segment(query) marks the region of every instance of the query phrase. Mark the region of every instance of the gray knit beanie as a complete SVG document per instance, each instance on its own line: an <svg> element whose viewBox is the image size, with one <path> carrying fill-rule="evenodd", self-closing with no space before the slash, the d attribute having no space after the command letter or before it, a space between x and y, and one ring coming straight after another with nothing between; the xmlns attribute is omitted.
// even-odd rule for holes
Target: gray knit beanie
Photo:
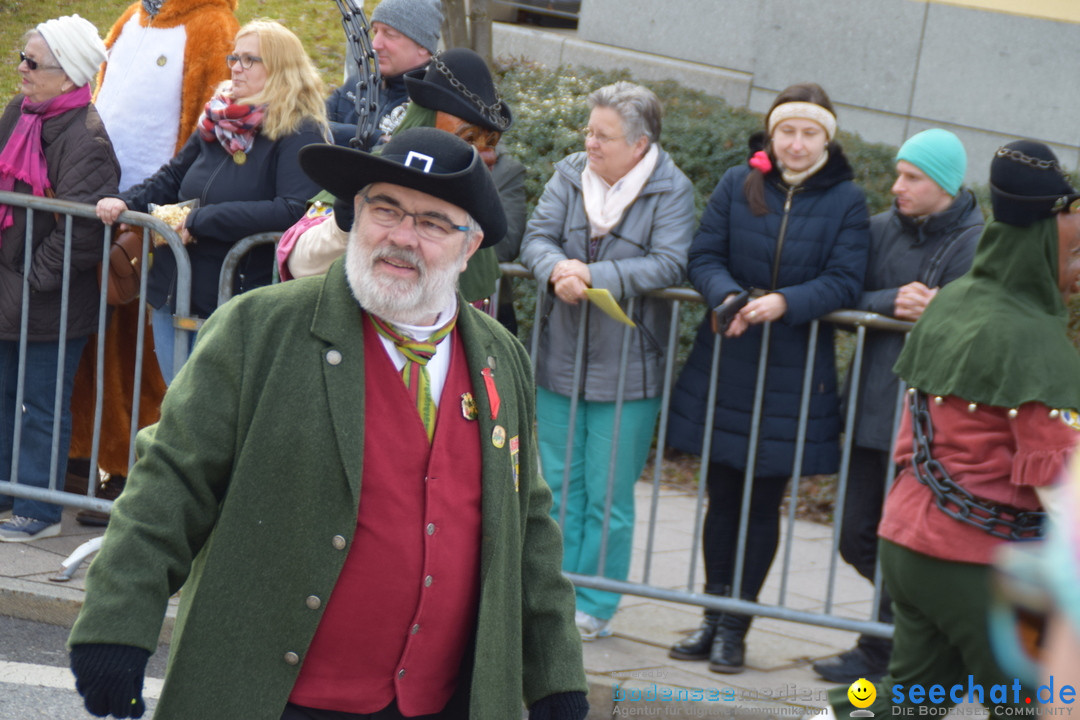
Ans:
<svg viewBox="0 0 1080 720"><path fill-rule="evenodd" d="M437 51L443 17L440 0L383 0L372 13L371 22L380 22L400 32L433 54Z"/></svg>

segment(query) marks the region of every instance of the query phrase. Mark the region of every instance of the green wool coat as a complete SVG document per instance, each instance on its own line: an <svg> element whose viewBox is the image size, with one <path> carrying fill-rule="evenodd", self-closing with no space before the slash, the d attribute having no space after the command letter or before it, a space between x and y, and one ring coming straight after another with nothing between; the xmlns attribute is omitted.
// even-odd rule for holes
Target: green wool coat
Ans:
<svg viewBox="0 0 1080 720"><path fill-rule="evenodd" d="M102 549L88 570L86 600L68 643L115 643L155 650L168 598L183 587L164 690L154 716L159 720L278 720L352 542L363 484L364 356L361 316L339 259L326 275L298 280L240 295L217 310L205 325L193 353L164 398L161 421L138 434L137 455L125 492L115 505ZM554 693L586 690L572 587L561 574L561 536L549 516L550 490L539 476L533 427L534 390L528 356L522 346L492 319L470 307L463 307L458 323L478 406L483 466L481 565L477 631L461 675L469 685L469 719L498 720L520 717L522 706ZM501 405L493 421L481 369L492 365ZM506 430L502 448L490 441L497 425ZM512 438L521 440L517 458L511 457Z"/></svg>

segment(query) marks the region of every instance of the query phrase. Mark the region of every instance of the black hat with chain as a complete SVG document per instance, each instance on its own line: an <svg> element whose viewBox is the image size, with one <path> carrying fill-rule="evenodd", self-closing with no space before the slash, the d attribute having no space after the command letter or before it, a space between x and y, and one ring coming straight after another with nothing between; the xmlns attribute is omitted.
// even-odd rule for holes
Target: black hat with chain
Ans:
<svg viewBox="0 0 1080 720"><path fill-rule="evenodd" d="M1025 228L1039 220L1049 218L1066 207L1070 201L1076 197L1076 191L1070 183L1052 150L1045 144L1031 140L1018 140L999 148L991 162L990 183L992 209L994 220Z"/></svg>
<svg viewBox="0 0 1080 720"><path fill-rule="evenodd" d="M445 112L473 124L498 132L504 132L512 125L512 116L509 108L496 89L491 73L482 57L469 48L452 48L433 56L427 67L406 73L405 82L410 99L426 109Z"/></svg>

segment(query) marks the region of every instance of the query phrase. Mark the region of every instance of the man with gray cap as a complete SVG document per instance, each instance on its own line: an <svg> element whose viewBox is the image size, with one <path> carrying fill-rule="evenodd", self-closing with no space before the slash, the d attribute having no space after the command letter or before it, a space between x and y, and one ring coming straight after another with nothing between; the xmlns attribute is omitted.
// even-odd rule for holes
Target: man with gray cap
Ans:
<svg viewBox="0 0 1080 720"><path fill-rule="evenodd" d="M962 275L970 266L984 221L973 194L962 185L967 165L966 151L956 134L936 127L914 135L902 145L896 157L897 178L892 188L895 205L871 218L871 248L863 292L857 308L908 321L917 320L940 287ZM904 344L904 335L899 331L869 328L867 332L857 397L856 422L843 510L839 546L842 557L870 582L874 582L877 559L877 531L891 462L890 451L894 437L899 381L891 369ZM814 670L828 681L849 684L861 678L878 681L885 673L892 647L890 640L862 634L855 647L839 655L814 662ZM891 598L883 586L876 620L892 622ZM849 376L846 390L850 399L851 380Z"/></svg>
<svg viewBox="0 0 1080 720"><path fill-rule="evenodd" d="M155 717L161 720L217 717L295 720L398 720L402 718L500 720L521 716L523 700L536 720L583 720L588 710L571 585L561 574L561 537L549 514L551 492L537 473L533 390L528 353L497 322L462 301L454 286L470 254L499 240L507 224L489 172L475 149L447 132L418 127L395 135L379 156L330 145L308 145L299 155L305 173L336 196L354 199L355 217L346 254L326 273L250 292L219 308L200 331L199 342L165 398L160 422L139 434L137 460L88 576L85 604L70 638L73 672L90 711L120 716L141 704L141 682L147 656L154 650L169 597L183 586L168 671Z"/></svg>
<svg viewBox="0 0 1080 720"><path fill-rule="evenodd" d="M405 73L426 66L437 50L443 17L440 0L382 0L371 15L371 46L376 55L379 70L382 76L381 101L376 111L378 130L373 137L361 139L361 149L369 150L390 137L403 117L409 99L405 81ZM335 143L347 147L355 137L359 117L356 108L357 78L354 67L349 66L346 81L327 98L327 110Z"/></svg>

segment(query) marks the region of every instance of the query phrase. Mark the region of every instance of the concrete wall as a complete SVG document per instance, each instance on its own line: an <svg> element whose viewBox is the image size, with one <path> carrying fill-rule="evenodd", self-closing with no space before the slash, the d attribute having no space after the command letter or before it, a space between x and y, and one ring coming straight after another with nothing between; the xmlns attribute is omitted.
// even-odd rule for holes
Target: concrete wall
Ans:
<svg viewBox="0 0 1080 720"><path fill-rule="evenodd" d="M766 110L779 90L795 82L812 80L825 86L837 108L841 126L871 140L899 145L908 136L935 125L955 131L964 141L969 155L968 181L986 182L991 154L1001 143L1027 136L1050 144L1067 167L1080 167L1080 93L1072 88L1072 74L1080 65L1080 25L1068 18L1054 19L918 0L584 0L578 32L554 33L507 25L496 26L495 54L528 57L551 65L574 64L605 68L625 67L642 80L671 78L760 112ZM1016 0L1015 8L1032 10L1040 0Z"/></svg>

